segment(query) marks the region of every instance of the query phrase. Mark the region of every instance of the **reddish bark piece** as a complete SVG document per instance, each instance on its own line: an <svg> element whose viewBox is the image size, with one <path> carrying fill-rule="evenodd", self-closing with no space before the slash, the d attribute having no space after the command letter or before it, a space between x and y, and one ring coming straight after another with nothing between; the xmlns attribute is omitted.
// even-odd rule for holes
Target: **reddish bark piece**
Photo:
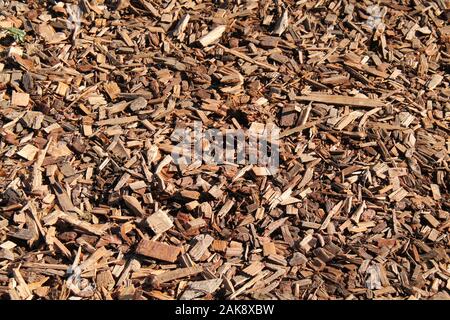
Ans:
<svg viewBox="0 0 450 320"><path fill-rule="evenodd" d="M136 249L136 253L149 257L164 261L171 262L175 262L177 258L181 251L181 247L174 246L159 242L150 240L143 239L138 245Z"/></svg>

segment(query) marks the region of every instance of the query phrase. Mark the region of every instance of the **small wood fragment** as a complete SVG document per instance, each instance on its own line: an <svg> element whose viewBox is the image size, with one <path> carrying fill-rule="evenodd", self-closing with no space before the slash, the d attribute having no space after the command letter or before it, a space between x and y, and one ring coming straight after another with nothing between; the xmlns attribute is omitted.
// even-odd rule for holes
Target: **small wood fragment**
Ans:
<svg viewBox="0 0 450 320"><path fill-rule="evenodd" d="M181 251L181 247L170 245L164 243L151 240L147 240L143 239L139 243L136 249L136 253L152 258L164 261L171 262L175 262L177 258Z"/></svg>

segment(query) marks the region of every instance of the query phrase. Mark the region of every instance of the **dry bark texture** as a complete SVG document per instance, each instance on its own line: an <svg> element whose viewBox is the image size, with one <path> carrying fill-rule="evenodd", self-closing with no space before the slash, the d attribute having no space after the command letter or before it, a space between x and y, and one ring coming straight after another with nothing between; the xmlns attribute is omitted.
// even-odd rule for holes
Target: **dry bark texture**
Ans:
<svg viewBox="0 0 450 320"><path fill-rule="evenodd" d="M0 1L0 298L10 299L448 299L450 286L449 236L450 220L450 137L449 71L450 54L449 2L445 0L317 1L255 1L149 0ZM172 134L176 128L190 127L195 119L206 128L233 129L278 125L281 129L279 172L273 175L258 167L197 162L188 166L175 164L170 155L177 142Z"/></svg>

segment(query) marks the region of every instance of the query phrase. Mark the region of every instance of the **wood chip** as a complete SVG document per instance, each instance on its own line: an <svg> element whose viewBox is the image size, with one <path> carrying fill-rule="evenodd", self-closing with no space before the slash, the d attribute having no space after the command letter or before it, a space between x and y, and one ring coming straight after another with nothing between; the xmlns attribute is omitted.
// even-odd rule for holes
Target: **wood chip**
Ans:
<svg viewBox="0 0 450 320"><path fill-rule="evenodd" d="M136 249L136 253L149 257L164 261L175 262L177 258L181 251L180 247L174 246L159 242L150 240L141 240L138 245Z"/></svg>
<svg viewBox="0 0 450 320"><path fill-rule="evenodd" d="M226 26L225 25L221 25L216 27L207 34L198 40L200 44L204 47L205 47L213 43L219 39L220 39L222 35L225 31L226 30Z"/></svg>

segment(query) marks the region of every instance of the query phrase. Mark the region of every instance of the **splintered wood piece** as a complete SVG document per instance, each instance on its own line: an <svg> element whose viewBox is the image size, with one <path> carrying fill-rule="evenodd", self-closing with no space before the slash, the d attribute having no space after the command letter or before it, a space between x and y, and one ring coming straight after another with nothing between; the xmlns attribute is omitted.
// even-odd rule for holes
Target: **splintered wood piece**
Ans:
<svg viewBox="0 0 450 320"><path fill-rule="evenodd" d="M196 201L192 201L186 204L186 208L187 210L192 211L200 205L200 203L199 202L195 200Z"/></svg>
<svg viewBox="0 0 450 320"><path fill-rule="evenodd" d="M214 251L221 252L225 252L228 246L228 245L227 241L221 240L214 240L212 244L212 250Z"/></svg>
<svg viewBox="0 0 450 320"><path fill-rule="evenodd" d="M208 192L210 195L217 199L221 197L223 193L219 186L213 186Z"/></svg>
<svg viewBox="0 0 450 320"><path fill-rule="evenodd" d="M156 275L156 279L158 283L162 283L169 282L174 280L196 275L203 271L203 267L197 265L197 266L182 268L165 272L160 274Z"/></svg>
<svg viewBox="0 0 450 320"><path fill-rule="evenodd" d="M442 199L442 197L440 191L439 185L435 184L430 184L430 187L432 191L433 197L434 199L438 201Z"/></svg>
<svg viewBox="0 0 450 320"><path fill-rule="evenodd" d="M189 14L185 14L178 22L173 31L173 35L179 39L181 40L181 36L182 36L188 24L190 19L190 15Z"/></svg>
<svg viewBox="0 0 450 320"><path fill-rule="evenodd" d="M117 98L121 92L120 88L116 82L109 82L104 85L105 90L109 97L113 100Z"/></svg>
<svg viewBox="0 0 450 320"><path fill-rule="evenodd" d="M204 219L200 218L198 218L193 220L192 220L188 222L189 227L192 229L199 229L206 226L207 224L207 223Z"/></svg>
<svg viewBox="0 0 450 320"><path fill-rule="evenodd" d="M26 125L26 127L37 130L41 128L42 123L44 119L44 114L40 112L36 111L27 111L24 116L20 119L22 123Z"/></svg>
<svg viewBox="0 0 450 320"><path fill-rule="evenodd" d="M404 199L408 194L408 192L402 187L399 188L390 194L389 193L389 198L394 201L398 202Z"/></svg>
<svg viewBox="0 0 450 320"><path fill-rule="evenodd" d="M130 110L131 110L135 112L146 108L147 104L147 100L146 99L142 97L138 97L138 98L132 101L129 106Z"/></svg>
<svg viewBox="0 0 450 320"><path fill-rule="evenodd" d="M256 261L254 262L244 269L241 271L251 276L254 276L264 269L265 265L265 264L259 261Z"/></svg>
<svg viewBox="0 0 450 320"><path fill-rule="evenodd" d="M338 105L346 105L362 107L381 107L385 105L382 101L375 99L362 98L346 96L336 95L314 94L309 94L311 95L305 96L296 97L296 100L301 101L307 101Z"/></svg>
<svg viewBox="0 0 450 320"><path fill-rule="evenodd" d="M57 94L63 97L65 97L68 91L69 87L70 86L65 83L61 82L59 82L56 91Z"/></svg>
<svg viewBox="0 0 450 320"><path fill-rule="evenodd" d="M274 243L272 242L267 242L263 244L263 250L264 256L275 255L276 253L276 248Z"/></svg>
<svg viewBox="0 0 450 320"><path fill-rule="evenodd" d="M167 211L163 210L160 210L150 216L146 220L149 226L155 234L159 234L163 233L173 227L173 223L172 221L167 214Z"/></svg>
<svg viewBox="0 0 450 320"><path fill-rule="evenodd" d="M106 270L98 273L96 277L96 285L101 288L104 288L108 290L112 290L114 288L115 284L115 280L110 270Z"/></svg>
<svg viewBox="0 0 450 320"><path fill-rule="evenodd" d="M35 157L39 149L33 145L29 144L26 144L17 154L20 156L28 160L29 161L34 160Z"/></svg>
<svg viewBox="0 0 450 320"><path fill-rule="evenodd" d="M200 193L196 191L190 190L182 190L180 193L181 196L188 199L197 200L200 198Z"/></svg>
<svg viewBox="0 0 450 320"><path fill-rule="evenodd" d="M24 106L24 107L28 105L30 100L30 95L27 93L25 93L13 91L11 99L11 104L17 106Z"/></svg>
<svg viewBox="0 0 450 320"><path fill-rule="evenodd" d="M438 74L434 74L428 84L428 88L429 90L433 90L441 83L444 78L442 75Z"/></svg>
<svg viewBox="0 0 450 320"><path fill-rule="evenodd" d="M231 209L234 205L235 203L235 201L231 199L228 199L217 214L218 217L221 217L227 214Z"/></svg>
<svg viewBox="0 0 450 320"><path fill-rule="evenodd" d="M338 213L341 209L344 203L343 201L340 201L332 208L328 214L320 227L320 230L324 230L327 227L334 215Z"/></svg>
<svg viewBox="0 0 450 320"><path fill-rule="evenodd" d="M122 196L123 201L124 199L125 204L135 215L140 216L144 216L145 214L145 210L143 209L139 200L132 196L126 195Z"/></svg>
<svg viewBox="0 0 450 320"><path fill-rule="evenodd" d="M219 39L220 39L222 35L225 31L226 29L226 25L220 25L216 27L204 36L202 37L198 40L200 44L204 47L205 47L213 43Z"/></svg>
<svg viewBox="0 0 450 320"><path fill-rule="evenodd" d="M256 176L267 176L271 175L271 173L269 169L265 167L253 167L252 170Z"/></svg>
<svg viewBox="0 0 450 320"><path fill-rule="evenodd" d="M214 240L214 238L209 235L200 235L195 238L196 243L189 252L189 254L195 262L196 261L197 261L201 259L201 258L208 249Z"/></svg>
<svg viewBox="0 0 450 320"><path fill-rule="evenodd" d="M115 125L119 125L126 124L139 121L139 118L136 116L128 116L126 117L114 118L103 120L97 121L95 124L98 126Z"/></svg>
<svg viewBox="0 0 450 320"><path fill-rule="evenodd" d="M247 55L239 51L232 49L227 48L219 44L220 47L228 53L233 55L246 61L261 67L268 70L276 72L278 69L277 67L263 62L258 61L253 59Z"/></svg>
<svg viewBox="0 0 450 320"><path fill-rule="evenodd" d="M171 262L175 262L177 258L181 251L181 247L170 245L163 243L151 240L147 240L143 239L139 243L136 249L136 253L152 258L164 261Z"/></svg>
<svg viewBox="0 0 450 320"><path fill-rule="evenodd" d="M289 22L288 23L289 19L288 10L286 9L284 9L281 16L280 17L277 21L274 28L274 34L281 36L286 29L287 29Z"/></svg>
<svg viewBox="0 0 450 320"><path fill-rule="evenodd" d="M31 297L32 297L32 292L29 287L29 286L24 279L21 273L20 272L19 268L14 268L13 271L14 278L16 281L18 285L15 289L15 290L20 298L20 299L25 300Z"/></svg>
<svg viewBox="0 0 450 320"><path fill-rule="evenodd" d="M210 279L206 280L191 282L189 283L186 289L181 296L179 300L191 300L198 297L202 296L206 294L211 294L218 290L223 281L222 279Z"/></svg>
<svg viewBox="0 0 450 320"><path fill-rule="evenodd" d="M60 213L58 217L62 220L80 229L96 235L101 236L110 228L110 224L91 224L85 221L82 221L70 215L64 213Z"/></svg>
<svg viewBox="0 0 450 320"><path fill-rule="evenodd" d="M71 211L75 208L70 198L67 193L59 183L55 182L52 185L53 190L56 195L58 202L61 207L65 212Z"/></svg>

